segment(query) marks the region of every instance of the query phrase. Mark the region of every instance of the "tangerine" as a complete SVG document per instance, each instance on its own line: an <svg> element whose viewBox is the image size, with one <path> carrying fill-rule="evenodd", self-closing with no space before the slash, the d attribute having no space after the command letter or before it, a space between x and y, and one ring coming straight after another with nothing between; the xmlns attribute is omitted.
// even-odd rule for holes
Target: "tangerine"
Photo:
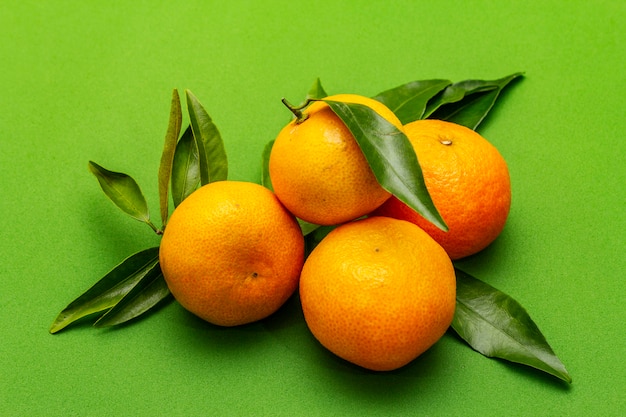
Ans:
<svg viewBox="0 0 626 417"><path fill-rule="evenodd" d="M214 324L225 326L234 326L260 320L275 312L296 290L304 258L304 239L297 222L270 190L257 184L237 181L218 181L202 186L185 199L173 212L165 229L160 246L160 263L165 280L175 299L186 309L205 320Z"/></svg>
<svg viewBox="0 0 626 417"><path fill-rule="evenodd" d="M464 126L450 122L432 119L426 119L409 123L404 126L405 132L415 150L423 173L425 184L436 207L449 228L447 232L441 230L393 196L373 213L377 215L387 216L410 221L422 228L442 246L453 260L459 259L477 253L494 241L504 228L510 210L511 198L511 188L509 172L505 160L496 148L478 133Z"/></svg>
<svg viewBox="0 0 626 417"><path fill-rule="evenodd" d="M456 285L454 269L444 249L421 229L410 222L384 217L370 217L339 226L329 233L314 249L305 262L301 275L299 292L305 321L315 338L330 351L348 361L370 370L385 371L400 368L415 359L441 338L451 323L455 309Z"/></svg>
<svg viewBox="0 0 626 417"><path fill-rule="evenodd" d="M283 204L296 216L305 221L320 225L335 225L349 221L367 214L379 206L390 197L390 193L381 187L354 137L348 128L326 103L318 100L305 110L307 117L302 123L294 119L282 129L274 142L270 156L269 165L270 177L274 191ZM403 129L401 123L392 111L376 100L353 94L341 94L328 97L325 99L351 103L365 104L399 129Z"/></svg>

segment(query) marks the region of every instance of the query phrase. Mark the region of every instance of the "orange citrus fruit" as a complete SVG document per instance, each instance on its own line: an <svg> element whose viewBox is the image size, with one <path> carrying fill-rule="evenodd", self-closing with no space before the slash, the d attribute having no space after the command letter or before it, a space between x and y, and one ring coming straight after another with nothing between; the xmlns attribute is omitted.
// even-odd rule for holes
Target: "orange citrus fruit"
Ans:
<svg viewBox="0 0 626 417"><path fill-rule="evenodd" d="M309 116L302 122L292 121L283 128L274 142L270 156L269 165L270 177L274 191L283 204L296 216L308 222L320 225L334 225L349 221L369 213L389 198L390 194L380 186L352 133L326 103L319 101L309 106L304 112ZM330 100L367 105L399 129L403 129L401 123L392 111L378 101L362 96L350 94L342 94L326 97Z"/></svg>
<svg viewBox="0 0 626 417"><path fill-rule="evenodd" d="M443 246L453 260L465 257L476 253L488 246L502 231L508 216L511 202L511 187L509 173L506 162L496 148L478 133L464 126L440 120L428 119L408 123L404 129L417 155L423 174L425 183L435 205L449 228L449 232L443 232L393 196L377 210L375 214L411 221L422 228Z"/></svg>
<svg viewBox="0 0 626 417"><path fill-rule="evenodd" d="M260 320L275 312L295 291L304 259L304 239L295 218L286 210L271 191L257 184L233 181L218 181L201 187L184 200L174 211L165 229L160 246L160 263L164 277L172 294L183 307L205 320L214 324L225 326L233 326Z"/></svg>
<svg viewBox="0 0 626 417"><path fill-rule="evenodd" d="M380 371L397 369L412 361L441 338L451 323L455 310L456 282L452 262L442 247L417 226L409 222L385 217L370 217L339 226L328 234L311 253L305 262L301 275L299 292L305 320L314 337L325 347L343 359L368 369Z"/></svg>

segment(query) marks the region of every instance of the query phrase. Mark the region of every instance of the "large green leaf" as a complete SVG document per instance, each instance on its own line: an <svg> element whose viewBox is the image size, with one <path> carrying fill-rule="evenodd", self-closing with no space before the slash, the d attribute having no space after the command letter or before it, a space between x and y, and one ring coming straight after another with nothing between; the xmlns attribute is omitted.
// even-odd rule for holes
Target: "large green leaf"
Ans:
<svg viewBox="0 0 626 417"><path fill-rule="evenodd" d="M452 122L465 126L471 129L476 130L478 126L484 119L493 107L501 92L510 82L517 78L522 76L522 73L516 73L509 76L493 81L480 81L472 80L463 82L456 85L455 89L457 94L464 93L463 97L458 101L441 104L429 117ZM449 96L455 96L454 93Z"/></svg>
<svg viewBox="0 0 626 417"><path fill-rule="evenodd" d="M161 157L158 175L158 179L160 203L160 211L163 228L165 227L169 213L168 211L169 199L169 185L171 176L173 160L177 142L179 137L182 123L182 113L180 99L178 91L174 89L172 95L169 121L163 151Z"/></svg>
<svg viewBox="0 0 626 417"><path fill-rule="evenodd" d="M134 179L127 174L111 171L104 168L93 161L89 161L88 167L97 179L102 189L109 199L123 211L132 217L149 225L154 231L158 230L151 222L146 200L140 188Z"/></svg>
<svg viewBox="0 0 626 417"><path fill-rule="evenodd" d="M162 274L159 263L154 265L120 301L95 322L94 327L103 327L117 325L121 324L138 317L151 309L165 299L171 299L171 294Z"/></svg>
<svg viewBox="0 0 626 417"><path fill-rule="evenodd" d="M56 333L75 321L92 314L108 310L114 306L127 294L134 288L136 284L158 264L159 248L155 247L137 253L127 258L115 267L85 292L73 301L64 309L58 315L50 327L50 333Z"/></svg>
<svg viewBox="0 0 626 417"><path fill-rule="evenodd" d="M403 124L418 120L423 117L428 101L452 83L448 80L434 79L432 80L413 81L391 89L382 92L373 98L385 104L389 109L393 111Z"/></svg>
<svg viewBox="0 0 626 417"><path fill-rule="evenodd" d="M457 283L457 301L455 315L451 327L473 348L487 357L495 357L530 366L548 373L570 383L572 379L565 367L548 344L542 333L523 307L516 301L506 294L460 270L455 268Z"/></svg>
<svg viewBox="0 0 626 417"><path fill-rule="evenodd" d="M405 134L369 107L361 104L324 100L349 129L355 138L381 186L442 230L447 230L445 223L438 212L426 188L421 168L414 150Z"/></svg>
<svg viewBox="0 0 626 417"><path fill-rule="evenodd" d="M204 185L208 183L227 179L228 171L228 167L227 158L223 141L219 132L216 126L204 108L195 96L188 90L186 90L187 104L192 131L198 148L200 167L201 184Z"/></svg>
<svg viewBox="0 0 626 417"><path fill-rule="evenodd" d="M191 127L188 127L177 144L173 160L173 166L171 176L172 199L176 208L187 196L197 189L200 182L200 165L197 145L192 132Z"/></svg>

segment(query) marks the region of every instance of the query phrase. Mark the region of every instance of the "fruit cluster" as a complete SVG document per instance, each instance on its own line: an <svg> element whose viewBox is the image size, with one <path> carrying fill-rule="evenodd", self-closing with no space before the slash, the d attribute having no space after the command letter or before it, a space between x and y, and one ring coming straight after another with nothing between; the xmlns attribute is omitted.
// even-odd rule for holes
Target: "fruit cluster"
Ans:
<svg viewBox="0 0 626 417"><path fill-rule="evenodd" d="M506 164L498 151L475 131L457 124L433 119L419 120L404 125L393 112L378 100L345 93L314 102L279 132L270 152L269 168L272 190L253 183L221 180L200 187L177 206L165 228L158 257L168 289L187 310L214 324L230 326L253 322L271 315L298 289L306 323L317 340L336 355L371 370L391 370L406 365L434 344L446 332L454 317L456 283L452 260L472 255L489 245L503 229L510 207L510 181ZM353 103L368 107L409 139L422 170L424 180L433 202L447 226L447 232L427 220L381 185L353 134L327 102ZM302 227L304 222L333 228L306 257Z"/></svg>

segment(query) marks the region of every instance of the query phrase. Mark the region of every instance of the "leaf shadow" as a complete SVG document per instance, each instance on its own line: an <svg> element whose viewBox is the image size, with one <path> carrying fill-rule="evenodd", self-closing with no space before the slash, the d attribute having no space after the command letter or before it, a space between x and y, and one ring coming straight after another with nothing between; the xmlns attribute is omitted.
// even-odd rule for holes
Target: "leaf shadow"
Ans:
<svg viewBox="0 0 626 417"><path fill-rule="evenodd" d="M92 250L100 254L104 253L116 263L139 250L159 245L160 238L146 226L124 214L111 204L101 201L100 195L90 195L82 200L79 212L82 219L82 225L93 246ZM114 263L109 266L114 266Z"/></svg>

